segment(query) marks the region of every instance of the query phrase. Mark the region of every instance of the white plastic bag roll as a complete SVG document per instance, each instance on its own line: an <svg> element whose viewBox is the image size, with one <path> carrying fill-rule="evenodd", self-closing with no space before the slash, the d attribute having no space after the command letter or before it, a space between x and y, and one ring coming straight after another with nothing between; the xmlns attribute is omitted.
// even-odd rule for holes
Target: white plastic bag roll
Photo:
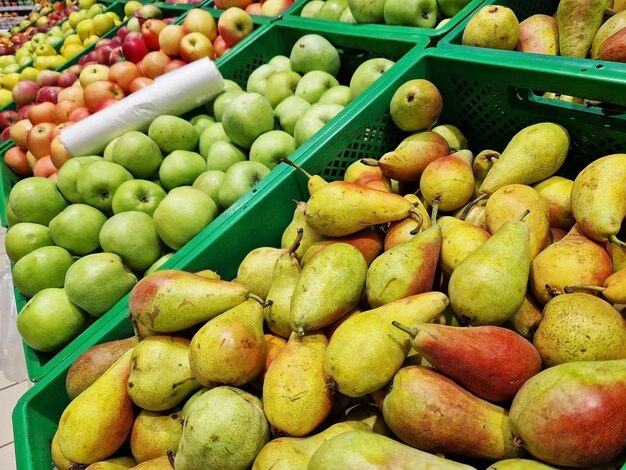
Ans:
<svg viewBox="0 0 626 470"><path fill-rule="evenodd" d="M72 156L101 155L105 147L110 141L128 131L145 129L157 117L164 114L181 115L212 99L225 89L224 80L214 62L206 57L176 69L155 79L154 83L141 89L118 102L62 130L59 138Z"/></svg>

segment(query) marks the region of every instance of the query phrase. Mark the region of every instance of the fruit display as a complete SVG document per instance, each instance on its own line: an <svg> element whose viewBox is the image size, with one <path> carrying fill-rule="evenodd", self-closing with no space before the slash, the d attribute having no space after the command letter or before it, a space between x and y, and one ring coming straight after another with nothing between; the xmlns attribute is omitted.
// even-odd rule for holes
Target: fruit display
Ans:
<svg viewBox="0 0 626 470"><path fill-rule="evenodd" d="M286 12L295 2L295 0L213 0L210 6L217 9L227 9L231 7L237 7L243 9L250 14L264 16L274 17Z"/></svg>
<svg viewBox="0 0 626 470"><path fill-rule="evenodd" d="M128 468L277 468L467 468L620 468L625 460L626 321L615 304L624 302L624 183L623 124L605 133L615 137L597 147L584 136L603 131L596 121L569 120L549 107L519 111L510 99L510 87L544 84L547 72L525 71L514 75L515 65L484 64L482 55L453 59L445 50L408 55L413 65L378 83L368 102L317 141L311 155L279 163L280 184L263 188L243 212L198 249L185 270L162 269L141 279L130 292L127 319L122 314L28 395L32 409L18 413L33 433L49 392L64 396L44 421L50 449L37 458L51 458L59 469L123 458ZM585 81L572 66L549 78L566 93ZM610 82L595 79L599 94L611 88ZM18 443L18 457L28 444ZM457 86L461 79L473 88ZM98 364L97 374L86 364Z"/></svg>

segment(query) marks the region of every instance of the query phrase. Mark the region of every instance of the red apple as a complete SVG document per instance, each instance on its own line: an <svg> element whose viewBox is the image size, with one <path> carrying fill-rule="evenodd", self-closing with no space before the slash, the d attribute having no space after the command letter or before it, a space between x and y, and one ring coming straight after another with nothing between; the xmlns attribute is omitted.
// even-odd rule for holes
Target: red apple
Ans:
<svg viewBox="0 0 626 470"><path fill-rule="evenodd" d="M142 88L150 85L153 83L153 79L143 76L141 76L136 78L130 83L129 88L130 92L133 93Z"/></svg>
<svg viewBox="0 0 626 470"><path fill-rule="evenodd" d="M53 164L49 155L47 155L37 160L35 165L33 169L33 175L39 177L47 177L57 172L57 168Z"/></svg>
<svg viewBox="0 0 626 470"><path fill-rule="evenodd" d="M112 38L111 39L111 46L115 48L116 47L121 47L123 43L123 38L120 36L117 35Z"/></svg>
<svg viewBox="0 0 626 470"><path fill-rule="evenodd" d="M244 8L254 0L215 0L214 3L216 8L223 9L227 9L231 7L235 7Z"/></svg>
<svg viewBox="0 0 626 470"><path fill-rule="evenodd" d="M63 88L56 86L45 86L40 88L36 96L36 102L39 103L48 102L56 104L58 99L58 94Z"/></svg>
<svg viewBox="0 0 626 470"><path fill-rule="evenodd" d="M254 27L250 14L240 8L232 7L223 12L218 21L217 25L219 33L228 47L232 47L239 42L245 37L251 33Z"/></svg>
<svg viewBox="0 0 626 470"><path fill-rule="evenodd" d="M0 129L4 129L13 124L19 120L18 113L12 110L7 110L0 112Z"/></svg>
<svg viewBox="0 0 626 470"><path fill-rule="evenodd" d="M28 105L23 105L18 108L18 120L27 119L29 110L32 105L33 104L26 104Z"/></svg>
<svg viewBox="0 0 626 470"><path fill-rule="evenodd" d="M216 54L213 45L209 39L201 33L195 32L186 34L181 41L180 48L181 57L185 62L189 63L204 57L208 57L215 60Z"/></svg>
<svg viewBox="0 0 626 470"><path fill-rule="evenodd" d="M120 99L110 98L106 98L97 105L94 111L95 112L97 112L105 108L113 105L120 101L118 100Z"/></svg>
<svg viewBox="0 0 626 470"><path fill-rule="evenodd" d="M73 74L77 76L79 76L81 72L83 67L82 66L78 64L74 64L66 69L65 71Z"/></svg>
<svg viewBox="0 0 626 470"><path fill-rule="evenodd" d="M145 76L149 78L155 78L163 74L165 66L172 60L168 55L161 51L152 51L147 54L142 61L142 71Z"/></svg>
<svg viewBox="0 0 626 470"><path fill-rule="evenodd" d="M58 124L63 123L69 120L69 116L73 110L83 106L83 104L77 101L67 99L59 101L55 106L54 115L54 121Z"/></svg>
<svg viewBox="0 0 626 470"><path fill-rule="evenodd" d="M0 134L0 141L3 142L8 140L11 138L11 134L10 134L12 125L11 127L6 127L5 130L4 128Z"/></svg>
<svg viewBox="0 0 626 470"><path fill-rule="evenodd" d="M92 82L85 87L84 92L85 105L90 112L95 112L98 105L104 100L108 98L121 99L124 97L124 92L120 86L108 80L102 80L100 81Z"/></svg>
<svg viewBox="0 0 626 470"><path fill-rule="evenodd" d="M184 28L186 28L188 32L198 32L204 35L213 41L217 35L217 28L216 23L212 15L207 11L195 7L188 12L182 24Z"/></svg>
<svg viewBox="0 0 626 470"><path fill-rule="evenodd" d="M108 44L95 49L96 61L100 64L109 65L109 58L113 49L113 47L109 44Z"/></svg>
<svg viewBox="0 0 626 470"><path fill-rule="evenodd" d="M159 36L159 44L161 51L170 56L180 56L180 44L183 37L187 34L186 30L183 26L170 24L164 27Z"/></svg>
<svg viewBox="0 0 626 470"><path fill-rule="evenodd" d="M49 86L57 86L61 73L56 71L50 70L41 70L37 76L37 83L40 87Z"/></svg>
<svg viewBox="0 0 626 470"><path fill-rule="evenodd" d="M112 65L119 62L124 60L125 59L123 55L122 47L120 45L119 47L115 47L111 52L109 57L109 61L108 65Z"/></svg>
<svg viewBox="0 0 626 470"><path fill-rule="evenodd" d="M77 122L91 115L91 112L85 107L80 107L75 109L70 113L68 121L71 122Z"/></svg>
<svg viewBox="0 0 626 470"><path fill-rule="evenodd" d="M179 18L176 16L173 17L165 18L162 20L168 25L173 23Z"/></svg>
<svg viewBox="0 0 626 470"><path fill-rule="evenodd" d="M5 152L4 156L4 160L8 167L12 169L15 174L19 176L24 176L24 177L32 175L32 171L26 157L26 151L25 151L19 147L13 147Z"/></svg>
<svg viewBox="0 0 626 470"><path fill-rule="evenodd" d="M122 46L122 50L125 58L131 62L136 63L143 59L146 54L148 54L149 50L144 41L141 33L130 32L126 37Z"/></svg>
<svg viewBox="0 0 626 470"><path fill-rule="evenodd" d="M63 87L61 88L66 88L70 86L77 80L78 80L78 76L77 75L67 71L63 71L59 77L58 82L58 86Z"/></svg>
<svg viewBox="0 0 626 470"><path fill-rule="evenodd" d="M60 91L58 97L58 102L65 100L70 100L79 102L82 107L84 104L84 92L82 87L78 86L71 86ZM80 86L80 82L75 82L78 83Z"/></svg>
<svg viewBox="0 0 626 470"><path fill-rule="evenodd" d="M230 49L225 43L221 35L218 35L213 42L213 46L217 57L220 57L230 50Z"/></svg>
<svg viewBox="0 0 626 470"><path fill-rule="evenodd" d="M103 39L101 39L96 42L95 47L96 50L104 46L110 46L111 44L111 39L105 38Z"/></svg>
<svg viewBox="0 0 626 470"><path fill-rule="evenodd" d="M260 3L252 3L245 7L245 11L250 14L253 15L261 15L261 10L262 4Z"/></svg>
<svg viewBox="0 0 626 470"><path fill-rule="evenodd" d="M52 140L50 144L50 157L53 164L59 170L63 164L72 157L63 144L60 138L60 135L56 135Z"/></svg>
<svg viewBox="0 0 626 470"><path fill-rule="evenodd" d="M126 36L129 32L129 31L126 25L124 25L119 28L116 34L116 37L118 37L122 39L122 42Z"/></svg>
<svg viewBox="0 0 626 470"><path fill-rule="evenodd" d="M55 123L46 122L34 125L27 133L27 147L36 159L39 159L46 155L49 155L50 151L50 134L55 126Z"/></svg>
<svg viewBox="0 0 626 470"><path fill-rule="evenodd" d="M22 119L10 127L10 136L16 145L25 150L27 150L27 133L31 130L33 126L31 122L27 119Z"/></svg>
<svg viewBox="0 0 626 470"><path fill-rule="evenodd" d="M157 50L160 48L159 43L159 35L166 25L164 21L155 18L151 18L144 22L141 27L141 31L143 39L148 48L152 50Z"/></svg>
<svg viewBox="0 0 626 470"><path fill-rule="evenodd" d="M267 0L262 4L261 11L261 15L266 16L277 16L282 12L288 7L293 4L293 0Z"/></svg>
<svg viewBox="0 0 626 470"><path fill-rule="evenodd" d="M28 118L31 122L34 125L45 122L55 122L55 111L56 105L51 102L41 102L41 103L34 105L29 109Z"/></svg>
<svg viewBox="0 0 626 470"><path fill-rule="evenodd" d="M13 100L18 106L33 103L35 100L40 87L36 82L29 80L23 80L16 84L12 91L12 96Z"/></svg>
<svg viewBox="0 0 626 470"><path fill-rule="evenodd" d="M186 65L187 63L181 60L177 59L173 60L165 66L163 73L167 73L173 70Z"/></svg>
<svg viewBox="0 0 626 470"><path fill-rule="evenodd" d="M53 129L50 135L50 140L52 143L52 141L56 136L60 134L63 129L72 125L74 123L67 121L69 122L64 122L56 125Z"/></svg>
<svg viewBox="0 0 626 470"><path fill-rule="evenodd" d="M112 65L109 71L108 79L120 86L121 89L126 93L130 93L130 83L136 78L142 76L136 64L128 61L122 61Z"/></svg>

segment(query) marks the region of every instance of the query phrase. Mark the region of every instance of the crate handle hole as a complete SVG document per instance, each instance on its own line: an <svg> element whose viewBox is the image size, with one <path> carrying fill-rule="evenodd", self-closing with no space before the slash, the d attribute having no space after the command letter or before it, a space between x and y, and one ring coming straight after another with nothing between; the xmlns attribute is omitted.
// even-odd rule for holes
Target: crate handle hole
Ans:
<svg viewBox="0 0 626 470"><path fill-rule="evenodd" d="M602 69L604 66L603 64L597 64L595 67L598 69Z"/></svg>
<svg viewBox="0 0 626 470"><path fill-rule="evenodd" d="M583 68L579 70L582 72L586 72L589 70L587 68Z"/></svg>

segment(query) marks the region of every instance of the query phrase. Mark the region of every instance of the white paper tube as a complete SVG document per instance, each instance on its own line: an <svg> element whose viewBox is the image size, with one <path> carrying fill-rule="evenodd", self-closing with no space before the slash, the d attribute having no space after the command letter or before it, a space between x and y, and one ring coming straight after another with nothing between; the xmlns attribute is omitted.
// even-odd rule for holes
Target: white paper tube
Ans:
<svg viewBox="0 0 626 470"><path fill-rule="evenodd" d="M214 62L206 57L176 69L155 79L154 83L139 90L120 101L62 130L59 138L72 156L101 155L105 147L110 141L128 131L145 129L156 117L166 114L181 115L212 99L225 89L224 80Z"/></svg>

